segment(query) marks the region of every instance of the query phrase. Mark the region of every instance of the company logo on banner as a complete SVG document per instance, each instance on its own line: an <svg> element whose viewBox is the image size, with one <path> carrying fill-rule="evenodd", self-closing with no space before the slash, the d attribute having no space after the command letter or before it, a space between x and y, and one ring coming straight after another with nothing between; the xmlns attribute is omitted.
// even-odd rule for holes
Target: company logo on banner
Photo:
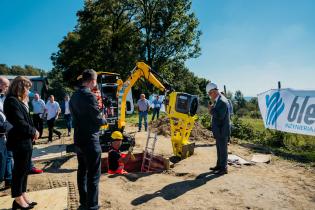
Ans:
<svg viewBox="0 0 315 210"><path fill-rule="evenodd" d="M290 89L276 89L267 91L258 95L258 101L260 110L263 117L265 127L267 128L279 130L289 132L310 135L315 135L315 91L294 90Z"/></svg>
<svg viewBox="0 0 315 210"><path fill-rule="evenodd" d="M285 106L283 102L279 92L274 92L270 98L270 95L266 95L266 101L267 113L266 118L265 120L267 125L274 125L279 116L283 111Z"/></svg>

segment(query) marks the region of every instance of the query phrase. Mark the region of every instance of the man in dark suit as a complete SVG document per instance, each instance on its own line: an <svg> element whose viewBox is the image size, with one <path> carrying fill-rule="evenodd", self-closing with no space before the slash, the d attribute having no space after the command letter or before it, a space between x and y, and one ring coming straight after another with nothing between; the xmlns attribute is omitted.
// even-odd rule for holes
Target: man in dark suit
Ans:
<svg viewBox="0 0 315 210"><path fill-rule="evenodd" d="M214 170L218 174L222 175L228 173L227 166L227 157L228 159L227 145L230 134L230 120L228 108L228 102L226 98L222 94L221 96L219 92L216 84L212 83L209 83L206 88L207 93L211 99L215 103L212 105L209 104L209 110L212 117L212 130L214 137L216 140L217 158L217 162L215 167L211 167L210 170Z"/></svg>
<svg viewBox="0 0 315 210"><path fill-rule="evenodd" d="M77 174L77 180L80 198L80 203L83 208L90 209L98 209L98 192L99 180L101 173L101 148L99 140L99 132L100 126L106 124L106 121L99 110L97 101L95 95L90 91L97 85L97 75L95 71L91 69L87 69L82 74L82 85L72 96L70 102L70 110L73 118L74 134L74 142L77 148L78 169Z"/></svg>

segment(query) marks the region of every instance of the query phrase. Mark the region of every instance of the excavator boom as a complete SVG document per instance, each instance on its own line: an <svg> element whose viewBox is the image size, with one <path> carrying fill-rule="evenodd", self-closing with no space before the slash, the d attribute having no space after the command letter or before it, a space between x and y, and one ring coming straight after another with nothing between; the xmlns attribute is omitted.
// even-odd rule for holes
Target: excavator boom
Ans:
<svg viewBox="0 0 315 210"><path fill-rule="evenodd" d="M143 62L137 62L136 67L132 70L131 74L127 80L123 83L118 84L117 92L118 96L118 128L122 130L125 126L126 103L126 99L129 92L134 84L142 77L149 81L152 84L161 91L165 93L166 89L165 86L158 80L151 70L151 69L148 65Z"/></svg>

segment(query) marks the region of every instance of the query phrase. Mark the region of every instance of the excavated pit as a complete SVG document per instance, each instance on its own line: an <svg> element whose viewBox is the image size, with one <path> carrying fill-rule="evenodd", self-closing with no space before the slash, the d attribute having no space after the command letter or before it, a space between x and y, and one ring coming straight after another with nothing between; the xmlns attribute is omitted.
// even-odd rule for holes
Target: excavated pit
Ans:
<svg viewBox="0 0 315 210"><path fill-rule="evenodd" d="M148 172L162 172L169 169L170 168L170 164L169 159L158 155L154 155L151 162L150 169ZM127 172L134 173L141 172L141 168L143 159L143 154L145 153L134 153L135 159L133 160L130 159L125 165L125 169ZM103 157L102 160L101 168L103 173L107 173L108 169L108 159L107 157Z"/></svg>

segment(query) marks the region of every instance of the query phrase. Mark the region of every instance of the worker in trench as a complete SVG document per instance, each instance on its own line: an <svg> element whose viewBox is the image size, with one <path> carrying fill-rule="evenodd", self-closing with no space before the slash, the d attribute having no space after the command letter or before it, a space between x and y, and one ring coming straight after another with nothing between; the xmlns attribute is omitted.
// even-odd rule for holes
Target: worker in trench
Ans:
<svg viewBox="0 0 315 210"><path fill-rule="evenodd" d="M130 157L132 159L135 159L132 153L133 149L133 148L131 145L127 154L124 154L119 151L119 149L122 143L123 138L123 134L121 132L117 131L114 131L111 136L112 140L111 149L109 150L108 157L108 173L111 174L125 174L129 173L125 170L124 169L125 164L129 161Z"/></svg>

